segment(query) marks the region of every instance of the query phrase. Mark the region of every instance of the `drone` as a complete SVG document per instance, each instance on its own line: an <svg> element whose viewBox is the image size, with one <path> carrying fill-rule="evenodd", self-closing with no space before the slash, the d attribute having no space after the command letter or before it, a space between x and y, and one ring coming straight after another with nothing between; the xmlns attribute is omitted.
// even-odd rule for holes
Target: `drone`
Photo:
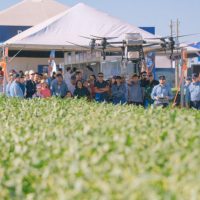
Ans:
<svg viewBox="0 0 200 200"><path fill-rule="evenodd" d="M142 35L139 33L129 33L125 34L125 38L122 40L117 41L118 37L109 37L93 35L87 36L79 36L85 39L90 40L89 45L90 46L84 46L74 43L66 41L69 43L73 45L81 48L91 52L92 53L96 51L101 52L104 61L105 60L108 53L109 52L118 52L121 56L122 60L131 61L136 64L140 66L142 64L146 65L145 53L150 52L165 52L165 55L169 50L170 52L170 58L172 61L175 50L179 50L184 47L180 47L180 43L178 41L179 38L184 37L195 35L198 35L196 34L191 34L183 35L176 37L172 35L170 36L161 37L147 38L143 39Z"/></svg>

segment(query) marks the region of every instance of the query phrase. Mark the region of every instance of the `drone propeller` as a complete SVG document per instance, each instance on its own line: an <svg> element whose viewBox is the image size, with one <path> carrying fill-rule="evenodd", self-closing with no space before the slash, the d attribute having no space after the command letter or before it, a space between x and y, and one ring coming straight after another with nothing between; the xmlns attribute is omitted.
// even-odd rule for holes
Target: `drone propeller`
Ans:
<svg viewBox="0 0 200 200"><path fill-rule="evenodd" d="M144 38L146 39L157 40L161 39L159 40L163 40L173 38L178 38L191 36L200 35L200 33L196 33L192 34L188 34L177 36L174 35L170 36L159 37L149 38Z"/></svg>
<svg viewBox="0 0 200 200"><path fill-rule="evenodd" d="M119 37L103 37L92 35L91 36L100 40L106 39L107 40L117 39Z"/></svg>
<svg viewBox="0 0 200 200"><path fill-rule="evenodd" d="M80 45L72 42L66 41L66 42L75 46L80 47L87 50L90 50L90 48L85 46Z"/></svg>
<svg viewBox="0 0 200 200"><path fill-rule="evenodd" d="M87 50L92 52L93 50L97 51L101 51L102 53L102 50L100 49L95 49L97 48L93 49L92 49L88 47L84 46L74 43L67 41L66 42L75 46L80 47Z"/></svg>

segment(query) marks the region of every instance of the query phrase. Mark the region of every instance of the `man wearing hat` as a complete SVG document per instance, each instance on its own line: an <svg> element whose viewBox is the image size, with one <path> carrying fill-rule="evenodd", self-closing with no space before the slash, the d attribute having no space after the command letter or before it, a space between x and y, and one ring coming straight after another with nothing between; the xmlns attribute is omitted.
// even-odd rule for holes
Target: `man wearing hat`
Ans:
<svg viewBox="0 0 200 200"><path fill-rule="evenodd" d="M151 92L151 97L154 101L154 103L156 107L161 107L159 106L163 107L163 108L168 106L169 105L169 101L173 99L173 97L171 89L166 83L166 77L163 75L162 74L159 78L159 85L155 86L153 89L152 94Z"/></svg>
<svg viewBox="0 0 200 200"><path fill-rule="evenodd" d="M10 88L10 96L13 97L24 98L24 95L22 90L20 86L20 74L14 74L13 76L14 80L11 85Z"/></svg>
<svg viewBox="0 0 200 200"><path fill-rule="evenodd" d="M188 102L189 100L190 102L191 107L195 109L200 110L200 83L199 79L198 74L194 73L193 75L192 73L192 82L188 88L189 96Z"/></svg>

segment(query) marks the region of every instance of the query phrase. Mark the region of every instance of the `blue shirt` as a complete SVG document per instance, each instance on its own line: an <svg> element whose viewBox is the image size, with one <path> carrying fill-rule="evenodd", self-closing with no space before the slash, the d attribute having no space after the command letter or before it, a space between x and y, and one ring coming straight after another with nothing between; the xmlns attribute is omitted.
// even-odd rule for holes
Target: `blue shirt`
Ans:
<svg viewBox="0 0 200 200"><path fill-rule="evenodd" d="M169 104L169 100L172 100L173 99L173 95L171 89L167 84L163 85L159 84L160 85L155 86L152 91L151 96L152 99L155 100L155 104L161 104L165 103ZM168 99L164 98L166 97L170 98ZM156 98L158 97L159 99L157 100Z"/></svg>
<svg viewBox="0 0 200 200"><path fill-rule="evenodd" d="M127 98L128 102L143 103L144 97L144 88L142 88L140 82L136 83L128 84L128 89Z"/></svg>
<svg viewBox="0 0 200 200"><path fill-rule="evenodd" d="M18 83L15 81L13 81L10 87L10 96L13 97L24 98L24 95L22 89L20 87L19 83Z"/></svg>
<svg viewBox="0 0 200 200"><path fill-rule="evenodd" d="M200 101L200 82L195 82L197 83L191 83L189 87L188 88L189 96L191 101Z"/></svg>
<svg viewBox="0 0 200 200"><path fill-rule="evenodd" d="M66 96L68 89L68 88L65 82L63 80L61 85L58 85L58 81L55 79L56 80L52 81L51 88L52 96L55 96L63 98Z"/></svg>
<svg viewBox="0 0 200 200"><path fill-rule="evenodd" d="M11 97L10 93L10 89L12 82L9 82L6 86L6 95L7 97Z"/></svg>

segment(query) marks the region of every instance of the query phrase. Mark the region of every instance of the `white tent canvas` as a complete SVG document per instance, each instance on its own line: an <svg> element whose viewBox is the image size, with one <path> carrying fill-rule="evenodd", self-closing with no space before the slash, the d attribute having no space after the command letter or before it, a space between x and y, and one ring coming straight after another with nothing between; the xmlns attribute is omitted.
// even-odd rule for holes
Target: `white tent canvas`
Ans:
<svg viewBox="0 0 200 200"><path fill-rule="evenodd" d="M23 0L21 2L2 11L0 11L0 25L9 26L34 26L65 11L70 8L69 7L58 2L54 0Z"/></svg>
<svg viewBox="0 0 200 200"><path fill-rule="evenodd" d="M155 36L143 30L113 17L105 13L101 12L82 3L80 3L65 12L42 23L20 34L4 43L11 48L16 48L22 47L39 50L40 49L45 49L68 50L74 48L67 41L79 44L88 46L89 40L85 39L79 36L87 36L94 35L101 36L118 37L117 41L122 41L124 38L126 33L139 33L145 38L151 38Z"/></svg>

